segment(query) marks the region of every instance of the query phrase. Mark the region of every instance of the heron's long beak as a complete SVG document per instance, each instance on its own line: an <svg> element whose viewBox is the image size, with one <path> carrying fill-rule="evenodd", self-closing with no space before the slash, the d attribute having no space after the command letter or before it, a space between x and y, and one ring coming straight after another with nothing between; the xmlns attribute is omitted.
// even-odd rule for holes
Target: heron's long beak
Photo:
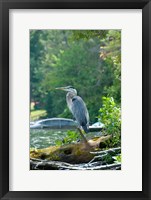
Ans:
<svg viewBox="0 0 151 200"><path fill-rule="evenodd" d="M54 89L66 91L66 87L59 87L57 88Z"/></svg>

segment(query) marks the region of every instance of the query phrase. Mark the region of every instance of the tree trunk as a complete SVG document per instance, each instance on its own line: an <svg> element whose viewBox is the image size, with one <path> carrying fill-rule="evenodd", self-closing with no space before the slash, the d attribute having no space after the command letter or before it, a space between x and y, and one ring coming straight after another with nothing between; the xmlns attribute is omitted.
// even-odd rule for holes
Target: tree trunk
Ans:
<svg viewBox="0 0 151 200"><path fill-rule="evenodd" d="M95 154L91 152L93 151L94 152L103 147L104 149L107 145L106 142L112 139L110 135L107 136L101 136L100 138L88 140L88 142L82 142L74 144L69 144L62 146L51 146L47 148L41 149L31 149L30 152L30 158L33 159L37 159L51 161L59 161L74 164L82 163L86 163L90 161L94 158Z"/></svg>

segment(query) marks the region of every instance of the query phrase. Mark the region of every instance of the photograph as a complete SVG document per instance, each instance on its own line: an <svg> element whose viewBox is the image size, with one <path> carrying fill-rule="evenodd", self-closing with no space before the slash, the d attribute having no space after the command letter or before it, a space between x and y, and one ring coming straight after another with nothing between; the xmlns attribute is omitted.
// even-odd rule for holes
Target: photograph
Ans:
<svg viewBox="0 0 151 200"><path fill-rule="evenodd" d="M121 144L121 89L121 41L122 33L120 29L88 30L82 30L32 29L29 31L30 45L30 100L29 104L30 116L30 150L30 170L121 170L122 161Z"/></svg>
<svg viewBox="0 0 151 200"><path fill-rule="evenodd" d="M149 189L151 184L150 167L151 155L150 140L150 125L151 97L150 83L151 72L150 68L151 22L151 0L94 1L72 0L57 1L49 0L10 0L1 2L0 30L1 48L0 54L1 68L1 103L0 160L0 199L26 200L36 199L40 200L69 199L79 200L84 199L92 200L96 199L105 200L119 199L128 200L151 200L151 193Z"/></svg>

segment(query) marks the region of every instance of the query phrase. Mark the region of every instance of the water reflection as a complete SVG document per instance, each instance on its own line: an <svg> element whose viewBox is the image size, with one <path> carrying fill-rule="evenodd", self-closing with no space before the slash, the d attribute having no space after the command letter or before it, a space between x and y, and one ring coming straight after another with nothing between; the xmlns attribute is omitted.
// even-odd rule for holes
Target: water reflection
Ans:
<svg viewBox="0 0 151 200"><path fill-rule="evenodd" d="M60 140L62 141L67 135L67 130L54 130L46 129L48 130L40 129L30 129L30 147L33 148L45 148L47 147L56 145L55 141ZM90 132L92 133L88 133L86 136L88 139L97 136L95 137L100 137L101 133L99 132Z"/></svg>

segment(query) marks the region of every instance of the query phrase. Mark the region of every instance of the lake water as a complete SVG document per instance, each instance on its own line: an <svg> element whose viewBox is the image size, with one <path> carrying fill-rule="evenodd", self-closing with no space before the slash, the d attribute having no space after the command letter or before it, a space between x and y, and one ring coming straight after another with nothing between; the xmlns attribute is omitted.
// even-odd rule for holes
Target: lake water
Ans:
<svg viewBox="0 0 151 200"><path fill-rule="evenodd" d="M62 141L67 135L67 130L51 130L35 129L31 129L30 132L30 147L33 148L45 148L47 147L56 145L55 141L60 140ZM90 132L92 133L88 133L86 136L88 139L97 136L95 137L99 137L102 134L99 132ZM80 136L79 137L80 139Z"/></svg>

